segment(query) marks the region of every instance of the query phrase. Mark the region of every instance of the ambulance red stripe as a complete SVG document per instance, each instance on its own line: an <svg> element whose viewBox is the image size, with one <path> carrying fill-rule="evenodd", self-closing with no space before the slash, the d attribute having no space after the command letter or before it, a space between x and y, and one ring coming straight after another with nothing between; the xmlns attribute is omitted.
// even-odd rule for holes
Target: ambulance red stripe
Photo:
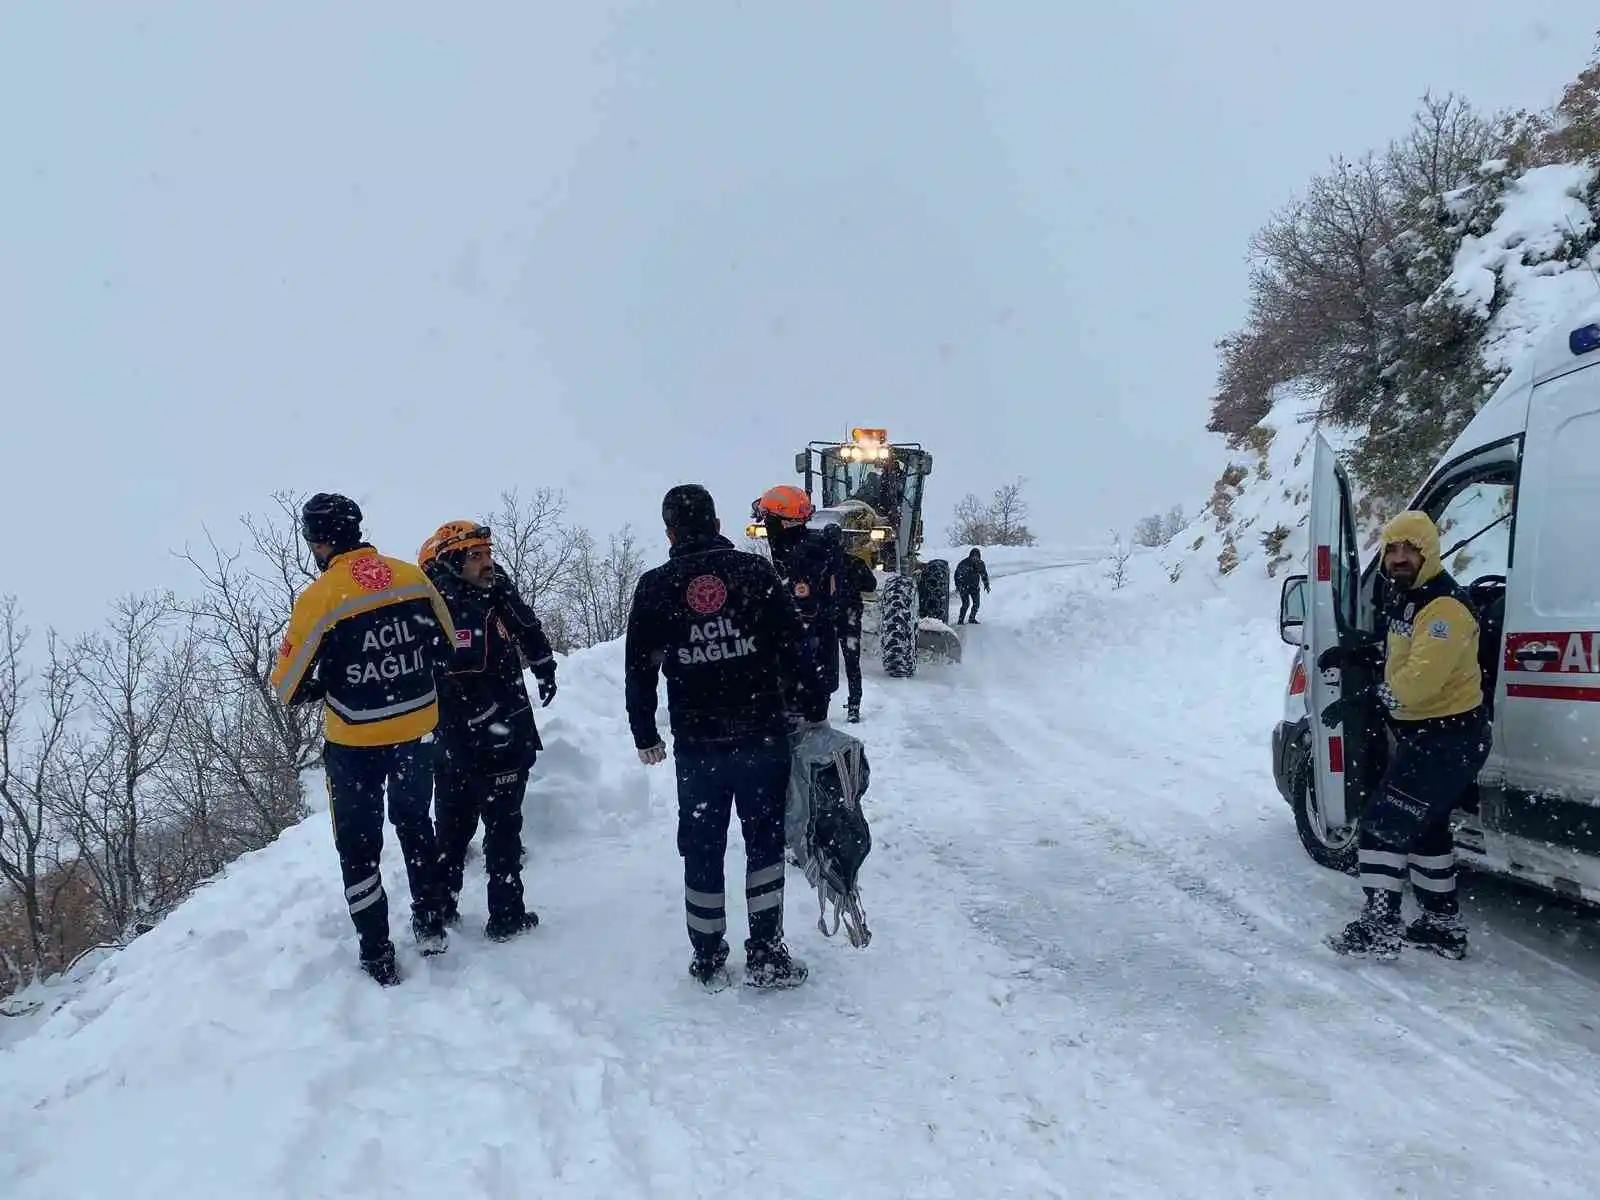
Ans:
<svg viewBox="0 0 1600 1200"><path fill-rule="evenodd" d="M1509 698L1539 699L1578 702L1600 702L1600 687L1576 686L1565 686L1557 684L1536 684L1508 683L1506 691Z"/></svg>

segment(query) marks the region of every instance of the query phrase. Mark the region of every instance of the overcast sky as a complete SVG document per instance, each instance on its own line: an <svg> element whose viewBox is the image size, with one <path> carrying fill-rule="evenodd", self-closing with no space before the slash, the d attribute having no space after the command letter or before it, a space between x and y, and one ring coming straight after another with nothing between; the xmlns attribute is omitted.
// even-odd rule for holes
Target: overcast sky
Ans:
<svg viewBox="0 0 1600 1200"><path fill-rule="evenodd" d="M1220 468L1220 442L1204 432L1217 340L1242 319L1249 234L1335 153L1357 154L1398 134L1424 88L1462 90L1483 106L1547 104L1589 57L1596 17L1570 0L1459 0L1447 8L1373 0L1328 5L1158 0L1095 7L1035 0L811 0L436 4L56 3L0 10L0 503L14 540L0 570L0 591L20 594L32 624L83 630L116 592L188 583L171 552L265 504L272 489L343 490L361 501L379 547L408 556L440 521L488 513L502 488L565 487L576 516L602 530L632 520L656 548L660 493L683 479L706 481L734 524L763 487L791 480L796 448L871 423L935 451L930 520L940 530L959 495L1025 475L1035 529L1050 539L1095 538L1172 502L1197 507Z"/></svg>

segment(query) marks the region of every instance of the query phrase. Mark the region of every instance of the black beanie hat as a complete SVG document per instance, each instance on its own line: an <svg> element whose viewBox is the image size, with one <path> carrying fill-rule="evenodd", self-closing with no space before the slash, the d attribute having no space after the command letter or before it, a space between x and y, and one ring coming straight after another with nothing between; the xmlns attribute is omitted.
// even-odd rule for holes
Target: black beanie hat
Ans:
<svg viewBox="0 0 1600 1200"><path fill-rule="evenodd" d="M309 499L301 510L301 534L308 543L326 543L337 550L353 548L360 542L360 528L363 515L357 503L342 494L318 493Z"/></svg>
<svg viewBox="0 0 1600 1200"><path fill-rule="evenodd" d="M705 487L699 484L682 484L674 487L667 492L662 502L662 516L665 526L677 533L689 535L711 533L716 529L717 517L713 498Z"/></svg>

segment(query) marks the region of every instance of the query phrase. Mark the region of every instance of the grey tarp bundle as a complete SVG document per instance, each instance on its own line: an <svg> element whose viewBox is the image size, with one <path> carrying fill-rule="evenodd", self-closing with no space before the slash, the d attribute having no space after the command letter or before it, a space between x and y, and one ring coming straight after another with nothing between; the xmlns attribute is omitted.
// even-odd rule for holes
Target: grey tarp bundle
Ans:
<svg viewBox="0 0 1600 1200"><path fill-rule="evenodd" d="M843 923L852 946L865 947L872 938L861 905L857 874L872 841L859 800L868 786L870 770L861 740L825 724L805 727L790 734L791 768L786 816L786 844L819 896L819 931L832 937ZM827 922L829 903L835 906L832 929Z"/></svg>

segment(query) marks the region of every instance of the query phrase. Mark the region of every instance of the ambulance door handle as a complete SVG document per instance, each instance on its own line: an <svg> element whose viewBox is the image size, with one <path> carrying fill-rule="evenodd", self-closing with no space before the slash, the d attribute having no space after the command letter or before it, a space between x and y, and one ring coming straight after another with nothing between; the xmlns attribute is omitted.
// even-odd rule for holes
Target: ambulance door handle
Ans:
<svg viewBox="0 0 1600 1200"><path fill-rule="evenodd" d="M1513 653L1513 659L1519 663L1529 663L1533 662L1548 663L1560 662L1561 654L1559 650L1552 648L1544 648L1542 649L1521 649Z"/></svg>

